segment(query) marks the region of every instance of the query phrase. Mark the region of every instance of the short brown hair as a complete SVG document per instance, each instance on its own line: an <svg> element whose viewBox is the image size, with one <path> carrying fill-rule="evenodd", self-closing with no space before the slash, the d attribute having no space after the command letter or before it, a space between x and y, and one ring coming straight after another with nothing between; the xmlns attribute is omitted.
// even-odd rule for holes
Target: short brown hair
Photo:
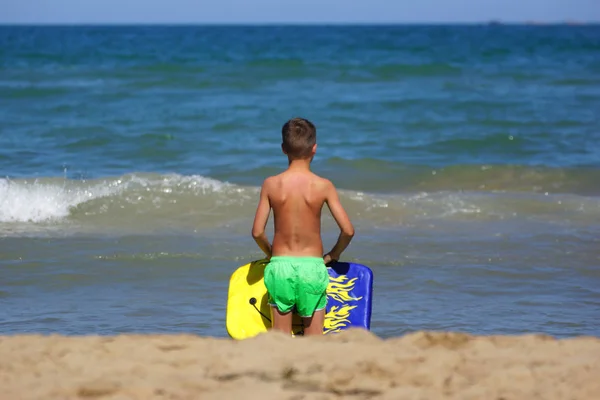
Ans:
<svg viewBox="0 0 600 400"><path fill-rule="evenodd" d="M282 140L283 148L290 157L301 158L309 156L313 147L316 142L316 129L313 123L303 118L293 118L285 123L282 128Z"/></svg>

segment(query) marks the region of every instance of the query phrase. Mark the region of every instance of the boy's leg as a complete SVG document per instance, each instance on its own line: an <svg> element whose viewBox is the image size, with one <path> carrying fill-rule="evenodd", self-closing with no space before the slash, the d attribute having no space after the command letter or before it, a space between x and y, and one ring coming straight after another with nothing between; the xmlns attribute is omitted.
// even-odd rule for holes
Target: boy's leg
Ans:
<svg viewBox="0 0 600 400"><path fill-rule="evenodd" d="M303 318L304 330L304 336L319 335L323 336L324 325L325 309L320 309L322 310L315 311L312 317Z"/></svg>
<svg viewBox="0 0 600 400"><path fill-rule="evenodd" d="M317 335L323 335L327 300L327 289L329 282L329 276L327 268L324 263L322 258L316 258L305 259L298 269L299 283L299 300L297 306L299 315L303 317L304 331L304 336Z"/></svg>
<svg viewBox="0 0 600 400"><path fill-rule="evenodd" d="M281 313L276 306L271 306L272 329L280 331L286 334L291 334L292 328L292 311L285 313Z"/></svg>
<svg viewBox="0 0 600 400"><path fill-rule="evenodd" d="M264 281L269 297L269 304L271 307L271 313L272 329L284 332L289 335L292 333L292 311L295 301L295 295L294 286L290 284L290 278L295 274L291 264L285 257L272 257L269 264L265 267L264 276Z"/></svg>

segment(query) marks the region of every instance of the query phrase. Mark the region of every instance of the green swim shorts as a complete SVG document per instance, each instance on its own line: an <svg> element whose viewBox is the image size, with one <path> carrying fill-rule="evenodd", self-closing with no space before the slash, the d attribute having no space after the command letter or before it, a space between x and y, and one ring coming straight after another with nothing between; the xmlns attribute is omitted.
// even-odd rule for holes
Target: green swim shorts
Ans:
<svg viewBox="0 0 600 400"><path fill-rule="evenodd" d="M296 257L274 256L266 267L264 273L264 280L269 296L269 305L276 306L280 313L291 312L295 305L298 314L302 317L311 317L314 312L325 308L327 301L326 291L329 283L329 274L322 258L318 257Z"/></svg>

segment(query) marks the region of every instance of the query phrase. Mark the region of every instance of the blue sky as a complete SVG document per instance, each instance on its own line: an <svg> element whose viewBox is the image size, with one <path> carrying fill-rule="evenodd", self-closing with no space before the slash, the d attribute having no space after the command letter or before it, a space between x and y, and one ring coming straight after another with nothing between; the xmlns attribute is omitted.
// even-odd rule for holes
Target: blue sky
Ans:
<svg viewBox="0 0 600 400"><path fill-rule="evenodd" d="M585 21L600 21L600 0L363 0L165 0L0 0L0 22L6 23L278 23L353 22L474 22L494 19L516 22L533 20L547 22L570 20Z"/></svg>

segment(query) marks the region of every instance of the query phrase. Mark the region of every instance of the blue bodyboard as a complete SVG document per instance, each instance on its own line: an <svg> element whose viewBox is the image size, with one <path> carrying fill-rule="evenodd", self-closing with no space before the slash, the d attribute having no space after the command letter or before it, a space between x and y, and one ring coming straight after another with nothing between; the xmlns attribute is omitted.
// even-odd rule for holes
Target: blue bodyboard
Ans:
<svg viewBox="0 0 600 400"><path fill-rule="evenodd" d="M366 329L370 329L372 307L373 273L367 266L359 264L342 262L337 262L328 265L328 271L330 278L330 282L327 291L327 300L324 330L324 334L336 332L352 327L358 327Z"/></svg>

